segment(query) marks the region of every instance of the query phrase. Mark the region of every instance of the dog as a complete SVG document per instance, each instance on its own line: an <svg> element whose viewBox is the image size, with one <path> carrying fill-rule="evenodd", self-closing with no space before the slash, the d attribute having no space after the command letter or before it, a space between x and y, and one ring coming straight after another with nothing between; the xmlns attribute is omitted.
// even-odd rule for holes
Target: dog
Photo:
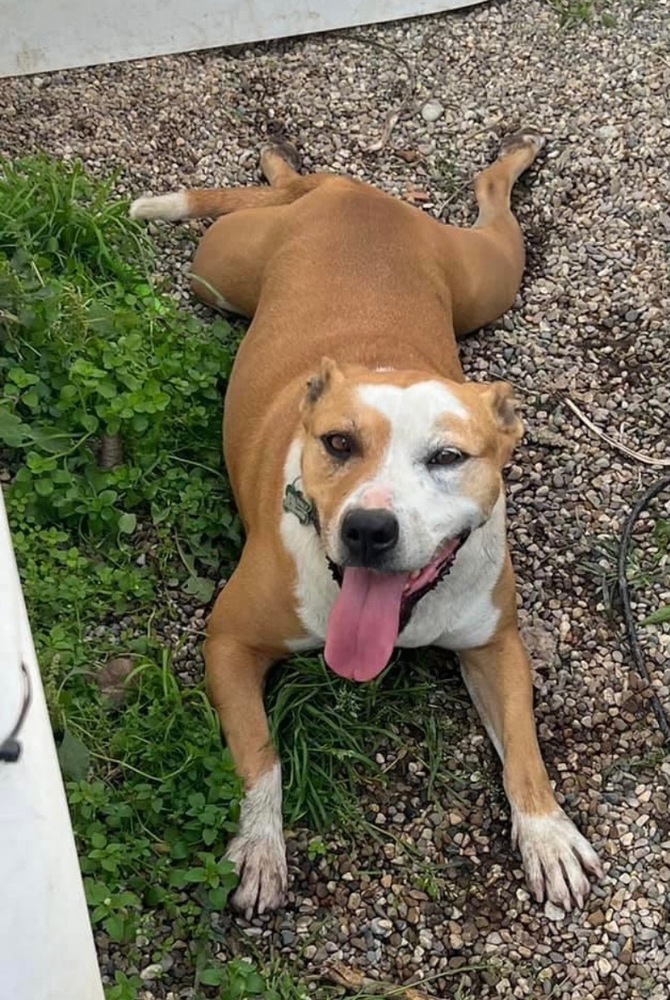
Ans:
<svg viewBox="0 0 670 1000"><path fill-rule="evenodd" d="M246 538L239 564L214 605L204 649L208 690L245 789L239 832L227 851L240 876L232 903L248 916L280 907L287 888L280 765L271 741L262 695L270 666L296 652L323 648L328 668L354 682L369 682L385 669L396 647L436 646L456 652L467 688L502 763L504 787L511 809L513 843L520 852L528 885L537 901L549 900L567 910L583 905L590 891L590 877L603 875L598 856L557 803L537 744L530 664L518 630L514 573L507 547L502 471L523 432L511 388L502 382L481 384L464 381L455 340L492 322L512 306L522 279L525 257L523 236L509 204L514 183L534 160L545 140L529 131L503 140L497 159L474 179L478 218L470 230L443 224L416 208L357 180L327 174L300 175L295 147L282 141L264 147L259 161L270 186L181 192L137 199L131 206L132 218L177 220L216 218L199 243L193 266L193 292L209 305L253 318L234 363L225 401L224 454Z"/></svg>

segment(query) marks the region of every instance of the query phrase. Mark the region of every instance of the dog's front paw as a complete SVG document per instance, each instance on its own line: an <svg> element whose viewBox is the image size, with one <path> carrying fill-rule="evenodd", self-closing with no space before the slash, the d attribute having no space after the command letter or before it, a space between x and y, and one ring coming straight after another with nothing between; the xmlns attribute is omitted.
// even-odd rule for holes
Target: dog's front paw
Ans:
<svg viewBox="0 0 670 1000"><path fill-rule="evenodd" d="M231 843L226 854L227 859L234 863L239 877L239 884L231 900L232 905L249 919L255 913L261 914L277 909L283 904L287 887L287 866L284 840L281 833L272 833L266 836L238 835Z"/></svg>
<svg viewBox="0 0 670 1000"><path fill-rule="evenodd" d="M550 901L568 911L584 905L591 888L588 875L602 877L603 871L599 859L592 847L562 810L546 816L534 816L514 811L512 837L514 845L518 845L522 858L527 882L532 893L539 902Z"/></svg>

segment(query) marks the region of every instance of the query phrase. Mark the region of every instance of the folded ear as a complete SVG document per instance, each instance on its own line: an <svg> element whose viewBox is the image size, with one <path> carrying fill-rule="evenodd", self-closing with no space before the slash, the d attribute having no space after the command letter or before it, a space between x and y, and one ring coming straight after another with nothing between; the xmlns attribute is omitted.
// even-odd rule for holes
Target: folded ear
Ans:
<svg viewBox="0 0 670 1000"><path fill-rule="evenodd" d="M328 357L323 357L319 369L307 382L307 390L302 402L301 411L304 420L316 402L336 383L344 380L344 376L337 365L337 363Z"/></svg>
<svg viewBox="0 0 670 1000"><path fill-rule="evenodd" d="M514 448L523 436L524 426L517 412L519 404L510 385L504 382L494 382L485 387L484 393L491 410L496 425L502 437L504 461L508 460Z"/></svg>

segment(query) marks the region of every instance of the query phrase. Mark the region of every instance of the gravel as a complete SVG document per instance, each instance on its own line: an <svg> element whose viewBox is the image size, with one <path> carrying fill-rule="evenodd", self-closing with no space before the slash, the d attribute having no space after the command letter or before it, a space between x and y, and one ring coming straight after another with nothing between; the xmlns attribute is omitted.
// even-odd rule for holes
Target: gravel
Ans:
<svg viewBox="0 0 670 1000"><path fill-rule="evenodd" d="M464 710L458 737L448 749L438 795L428 796L428 777L408 732L406 757L381 756L391 782L363 803L380 830L380 840L348 839L335 830L323 857L308 862L309 831L298 830L288 839L292 894L286 911L247 923L222 914L223 954L257 952L289 964L297 976L316 977L327 961L338 960L394 982L427 979L432 993L466 998L545 997L618 1000L666 998L670 981L670 937L667 930L670 882L669 758L651 716L647 690L633 672L619 617L609 612L614 544L634 498L660 473L610 448L583 425L562 401L566 393L607 434L650 456L667 457L670 420L669 284L670 21L668 0L633 5L619 0L606 6L615 25L595 20L565 32L552 5L515 0L451 14L303 39L3 81L2 151L15 156L39 149L65 158L79 156L99 175L120 169L119 193L133 195L185 186L255 182L259 142L279 128L299 142L307 169L339 170L373 181L391 193L427 192L422 209L461 223L473 219L470 179L491 157L501 135L522 125L540 127L549 138L547 154L520 185L515 202L530 246L527 276L513 312L463 345L465 368L473 378L504 378L515 385L526 406L527 437L509 472L510 529L526 638L535 664L538 732L560 800L601 852L607 873L583 913L572 915L531 902L508 840L509 819L493 754L471 709ZM653 521L669 507L658 501L635 530L635 613L641 619L670 598L668 555L660 565ZM146 948L143 997L185 999L193 994L184 977L183 941L158 965ZM640 629L658 694L670 705L670 633L667 625ZM166 267L184 297L190 245L179 228L160 229ZM201 615L183 613L183 630L191 635L179 668L196 662ZM445 712L462 690L452 673L435 694ZM124 961L100 939L104 972L109 974Z"/></svg>

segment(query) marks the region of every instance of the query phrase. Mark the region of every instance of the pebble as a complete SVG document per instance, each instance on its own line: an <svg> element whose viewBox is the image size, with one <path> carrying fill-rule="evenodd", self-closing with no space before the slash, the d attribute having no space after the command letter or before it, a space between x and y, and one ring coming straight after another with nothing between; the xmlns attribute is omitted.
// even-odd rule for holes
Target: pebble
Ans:
<svg viewBox="0 0 670 1000"><path fill-rule="evenodd" d="M140 977L143 981L148 982L161 978L163 975L164 970L161 963L154 963L143 968L140 972Z"/></svg>
<svg viewBox="0 0 670 1000"><path fill-rule="evenodd" d="M371 933L377 937L384 939L390 937L393 931L393 922L384 918L377 918L370 922Z"/></svg>
<svg viewBox="0 0 670 1000"><path fill-rule="evenodd" d="M544 906L544 913L548 920L556 922L564 920L566 918L566 914L565 910L549 901L547 901Z"/></svg>
<svg viewBox="0 0 670 1000"><path fill-rule="evenodd" d="M437 100L430 100L424 104L421 110L421 115L424 120L429 123L435 122L444 115L445 110L442 104Z"/></svg>

